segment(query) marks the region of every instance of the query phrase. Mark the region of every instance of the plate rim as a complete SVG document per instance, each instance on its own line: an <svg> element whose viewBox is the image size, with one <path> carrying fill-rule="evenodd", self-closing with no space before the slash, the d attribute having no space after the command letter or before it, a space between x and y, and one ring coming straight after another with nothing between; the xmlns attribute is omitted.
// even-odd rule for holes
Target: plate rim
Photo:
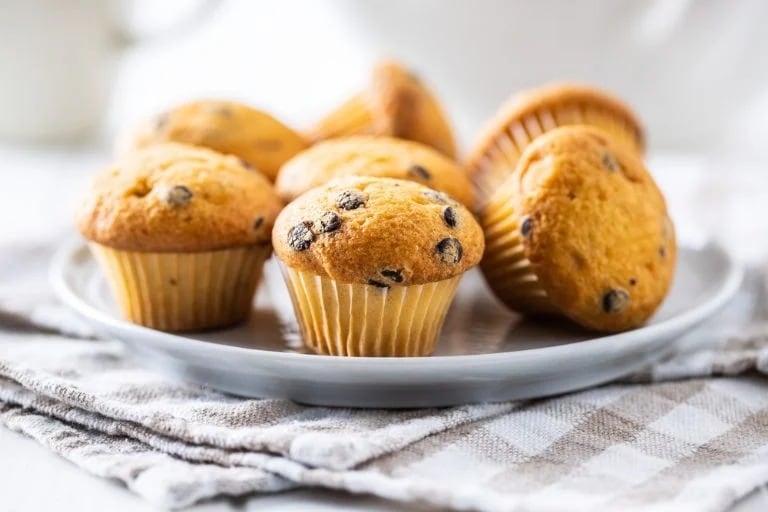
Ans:
<svg viewBox="0 0 768 512"><path fill-rule="evenodd" d="M724 260L725 274L722 283L710 297L697 306L658 323L619 333L601 336L569 344L493 353L413 357L350 357L292 352L282 352L221 344L187 337L182 334L160 331L137 325L102 311L81 298L68 284L67 276L70 265L78 253L86 253L88 258L92 258L84 239L74 237L62 244L55 252L49 264L49 279L56 295L64 304L87 319L117 330L133 329L137 335L144 335L156 344L160 338L170 348L189 349L191 344L198 349L206 351L229 352L233 355L259 356L264 358L264 363L295 364L311 361L338 369L348 370L365 366L368 371L373 369L407 371L411 369L425 370L425 366L435 366L445 370L466 364L495 364L508 362L512 359L522 360L549 357L555 359L573 354L573 349L577 344L582 357L590 353L616 350L628 343L637 343L662 336L669 331L682 331L697 324L726 304L736 293L744 277L744 266L719 244L710 241L699 246L683 246L682 248L698 252L712 251Z"/></svg>

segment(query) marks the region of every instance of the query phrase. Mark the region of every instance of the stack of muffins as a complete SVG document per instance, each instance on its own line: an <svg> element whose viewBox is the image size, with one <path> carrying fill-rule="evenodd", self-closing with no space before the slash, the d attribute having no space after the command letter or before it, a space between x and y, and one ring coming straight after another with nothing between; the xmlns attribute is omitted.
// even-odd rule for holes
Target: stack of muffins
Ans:
<svg viewBox="0 0 768 512"><path fill-rule="evenodd" d="M167 331L190 331L225 327L247 318L264 263L273 250L282 270L306 347L318 353L345 356L424 356L432 353L462 274L479 264L494 294L511 309L542 318L565 317L588 329L613 333L639 326L651 316L667 293L673 276L676 251L674 231L662 196L642 162L643 132L633 113L622 102L593 88L571 85L548 86L514 96L488 125L464 166L457 162L453 133L434 94L416 77L394 61L377 64L368 88L353 96L302 136L266 113L235 102L200 101L178 106L144 123L124 141L117 161L97 177L78 213L78 225L105 274L125 318L140 325Z"/></svg>

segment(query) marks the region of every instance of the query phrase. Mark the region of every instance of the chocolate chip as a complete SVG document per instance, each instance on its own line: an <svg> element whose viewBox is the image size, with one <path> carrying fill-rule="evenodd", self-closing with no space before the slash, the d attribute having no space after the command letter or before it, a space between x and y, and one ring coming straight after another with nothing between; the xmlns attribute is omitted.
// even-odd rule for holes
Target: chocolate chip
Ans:
<svg viewBox="0 0 768 512"><path fill-rule="evenodd" d="M250 170L254 170L255 168L252 164L245 160L241 158L239 158L239 162L241 166L245 168Z"/></svg>
<svg viewBox="0 0 768 512"><path fill-rule="evenodd" d="M624 289L614 289L604 293L602 300L602 308L605 313L612 314L619 314L628 306L630 299L629 295Z"/></svg>
<svg viewBox="0 0 768 512"><path fill-rule="evenodd" d="M606 169L607 169L611 172L616 172L620 170L620 164L612 153L605 151L602 156L602 162Z"/></svg>
<svg viewBox="0 0 768 512"><path fill-rule="evenodd" d="M327 233L335 231L339 229L341 225L341 218L334 212L328 211L323 213L319 219L313 223L313 230L317 233Z"/></svg>
<svg viewBox="0 0 768 512"><path fill-rule="evenodd" d="M347 190L338 195L336 201L336 205L340 208L346 210L354 210L365 206L365 199L364 195L357 191L353 190Z"/></svg>
<svg viewBox="0 0 768 512"><path fill-rule="evenodd" d="M193 194L190 189L183 185L176 185L168 189L165 199L168 204L175 207L179 207L187 205L191 201Z"/></svg>
<svg viewBox="0 0 768 512"><path fill-rule="evenodd" d="M532 231L533 227L533 219L529 217L526 217L523 221L521 225L521 233L523 237L527 237Z"/></svg>
<svg viewBox="0 0 768 512"><path fill-rule="evenodd" d="M457 227L457 215L455 209L452 207L448 206L443 209L443 219L447 226L453 228Z"/></svg>
<svg viewBox="0 0 768 512"><path fill-rule="evenodd" d="M263 216L259 216L254 220L253 227L254 230L258 230L264 223L264 219L265 220Z"/></svg>
<svg viewBox="0 0 768 512"><path fill-rule="evenodd" d="M431 180L431 175L426 168L422 166L417 164L413 164L408 170L409 174L411 174L424 180Z"/></svg>
<svg viewBox="0 0 768 512"><path fill-rule="evenodd" d="M449 196L446 194L438 191L432 190L423 191L423 195L432 201L441 204L445 204L449 203Z"/></svg>
<svg viewBox="0 0 768 512"><path fill-rule="evenodd" d="M165 112L158 115L155 119L154 127L156 131L160 131L166 126L168 122L170 117L169 113Z"/></svg>
<svg viewBox="0 0 768 512"><path fill-rule="evenodd" d="M402 283L404 279L402 273L402 269L382 269L380 272L381 275L397 283Z"/></svg>
<svg viewBox="0 0 768 512"><path fill-rule="evenodd" d="M223 106L217 106L212 109L215 114L225 118L230 118L233 116L233 112L229 107Z"/></svg>
<svg viewBox="0 0 768 512"><path fill-rule="evenodd" d="M449 265L458 263L462 259L463 253L463 249L460 241L454 238L443 238L435 247L436 253L441 262Z"/></svg>
<svg viewBox="0 0 768 512"><path fill-rule="evenodd" d="M288 235L288 245L296 251L303 251L308 249L315 238L315 237L310 228L310 224L306 222L301 223L296 225L289 230Z"/></svg>
<svg viewBox="0 0 768 512"><path fill-rule="evenodd" d="M629 283L631 286L635 286L637 283L637 279L635 278L630 278Z"/></svg>
<svg viewBox="0 0 768 512"><path fill-rule="evenodd" d="M373 279L367 279L367 284L380 288L389 288L389 285L380 281Z"/></svg>
<svg viewBox="0 0 768 512"><path fill-rule="evenodd" d="M177 283L176 279L172 278L169 279L169 284L172 286L176 286L177 284Z"/></svg>
<svg viewBox="0 0 768 512"><path fill-rule="evenodd" d="M660 246L658 250L659 255L662 259L666 258L666 249L664 246Z"/></svg>

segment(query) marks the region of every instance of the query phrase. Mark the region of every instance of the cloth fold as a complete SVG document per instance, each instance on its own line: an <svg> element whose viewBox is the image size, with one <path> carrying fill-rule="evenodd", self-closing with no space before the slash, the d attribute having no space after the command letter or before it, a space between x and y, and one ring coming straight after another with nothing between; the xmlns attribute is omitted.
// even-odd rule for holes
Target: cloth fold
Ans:
<svg viewBox="0 0 768 512"><path fill-rule="evenodd" d="M124 482L133 491L161 506L177 509L214 496L280 491L301 486L317 486L454 509L551 511L609 509L648 511L725 510L740 497L768 481L768 316L763 274L752 270L737 296L727 308L681 340L674 355L616 383L568 395L532 401L401 411L311 407L274 399L243 399L137 368L116 340L98 340L87 324L53 300L44 278L49 249L47 245L6 247L0 261L0 424L28 435L90 473Z"/></svg>

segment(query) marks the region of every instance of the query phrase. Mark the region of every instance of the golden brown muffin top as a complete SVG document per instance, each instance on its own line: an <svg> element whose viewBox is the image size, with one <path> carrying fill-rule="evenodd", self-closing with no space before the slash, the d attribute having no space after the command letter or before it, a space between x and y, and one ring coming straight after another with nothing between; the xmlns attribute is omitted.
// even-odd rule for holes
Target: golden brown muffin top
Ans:
<svg viewBox="0 0 768 512"><path fill-rule="evenodd" d="M471 209L473 196L472 186L464 170L452 160L428 146L415 142L387 137L353 136L322 142L300 153L286 163L279 172L275 186L278 193L284 201L289 202L304 192L338 177L357 176L385 177L415 181L450 195Z"/></svg>
<svg viewBox="0 0 768 512"><path fill-rule="evenodd" d="M572 106L578 110L588 105L611 113L622 121L635 134L634 149L640 155L644 153L645 141L644 130L637 116L627 104L609 93L588 85L564 82L548 84L514 94L503 104L481 133L468 161L468 167L473 168L493 144L499 133L505 131L511 124L523 121L531 115L543 110L554 112L560 106ZM584 124L589 124L589 120L584 120Z"/></svg>
<svg viewBox="0 0 768 512"><path fill-rule="evenodd" d="M584 326L603 331L619 331L639 325L652 314L667 294L675 270L676 246L674 231L663 196L637 156L599 129L582 125L558 128L536 139L524 152L515 171L504 183L491 200L491 206L497 201L513 199L515 212L520 214L520 231L526 255L552 303L567 316Z"/></svg>
<svg viewBox="0 0 768 512"><path fill-rule="evenodd" d="M278 217L273 232L273 244L277 257L289 267L312 272L345 283L366 283L383 287L429 283L450 278L466 271L480 261L484 248L482 229L468 210L445 194L413 182L386 178L350 177L337 179L307 192L288 205Z"/></svg>
<svg viewBox="0 0 768 512"><path fill-rule="evenodd" d="M391 60L382 60L374 67L371 87L369 93L376 110L381 113L382 119L388 119L391 124L390 135L427 144L451 158L456 158L457 152L454 137L449 123L438 101L430 89L415 75L400 64Z"/></svg>
<svg viewBox="0 0 768 512"><path fill-rule="evenodd" d="M281 208L281 203L268 180L260 172L244 167L236 157L222 155L207 149L172 143L156 145L126 154L96 177L87 196L77 212L77 224L82 235L93 242L119 249L148 252L194 252L268 243L274 220Z"/></svg>
<svg viewBox="0 0 768 512"><path fill-rule="evenodd" d="M129 148L138 148L161 142L177 142L206 147L222 153L237 156L273 180L282 164L308 145L300 135L270 115L246 105L230 101L214 100L201 100L187 103L175 107L144 123L126 143Z"/></svg>
<svg viewBox="0 0 768 512"><path fill-rule="evenodd" d="M341 133L347 135L377 135L390 136L420 142L436 149L450 158L455 159L457 155L456 145L450 124L438 100L432 92L421 80L399 63L391 60L381 60L374 67L369 86L317 124L308 136L313 142L339 136L339 124L347 126ZM359 119L341 120L339 116L371 118L369 123L363 123L358 130L350 129L348 125L353 126ZM356 108L364 108L365 112L356 112ZM355 109L350 110L350 105L355 105Z"/></svg>

